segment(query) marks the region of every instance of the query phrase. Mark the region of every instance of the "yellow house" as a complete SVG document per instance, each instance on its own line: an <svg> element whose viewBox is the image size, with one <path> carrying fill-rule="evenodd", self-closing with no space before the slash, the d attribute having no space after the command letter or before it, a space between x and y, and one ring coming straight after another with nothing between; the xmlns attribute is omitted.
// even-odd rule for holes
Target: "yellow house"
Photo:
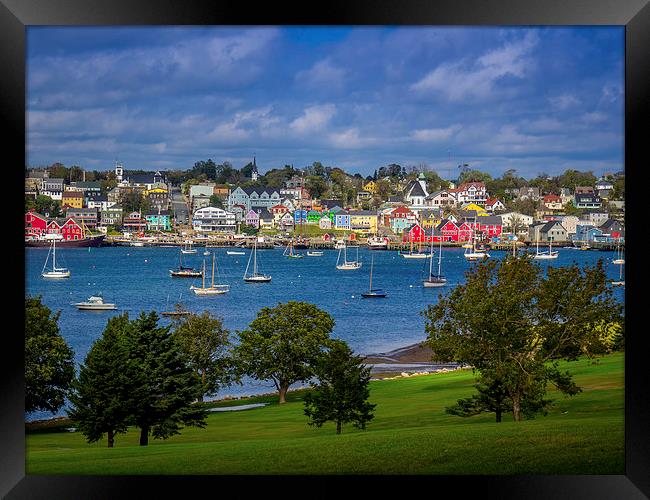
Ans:
<svg viewBox="0 0 650 500"><path fill-rule="evenodd" d="M441 223L441 218L436 216L433 212L428 212L430 213L423 212L419 222L423 229L430 229L436 226Z"/></svg>
<svg viewBox="0 0 650 500"><path fill-rule="evenodd" d="M489 215L485 209L485 208L473 203L470 203L466 206L462 207L463 210L470 210L475 211L477 212L477 216L485 216Z"/></svg>
<svg viewBox="0 0 650 500"><path fill-rule="evenodd" d="M370 180L367 184L363 185L363 190L375 194L377 189L377 186L375 182L375 181Z"/></svg>
<svg viewBox="0 0 650 500"><path fill-rule="evenodd" d="M66 205L73 208L83 208L84 196L83 192L79 191L71 191L69 190L62 193L62 199L61 203L63 207Z"/></svg>
<svg viewBox="0 0 650 500"><path fill-rule="evenodd" d="M378 220L377 213L373 211L365 210L349 211L350 219L350 229L360 231L371 233L376 233Z"/></svg>

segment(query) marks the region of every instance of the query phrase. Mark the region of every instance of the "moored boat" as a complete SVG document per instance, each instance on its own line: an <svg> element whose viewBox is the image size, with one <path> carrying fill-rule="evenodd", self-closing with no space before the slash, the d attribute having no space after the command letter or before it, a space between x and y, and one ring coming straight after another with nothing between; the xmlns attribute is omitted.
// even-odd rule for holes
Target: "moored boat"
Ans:
<svg viewBox="0 0 650 500"><path fill-rule="evenodd" d="M116 304L112 303L105 303L101 294L97 294L90 297L84 302L75 303L74 305L80 310L97 310L101 311L106 310L117 310Z"/></svg>
<svg viewBox="0 0 650 500"><path fill-rule="evenodd" d="M57 245L61 248L73 248L96 247L100 247L106 235L97 235L95 236L90 236L75 240L59 239ZM47 238L40 238L38 239L25 239L25 247L49 247L51 240Z"/></svg>

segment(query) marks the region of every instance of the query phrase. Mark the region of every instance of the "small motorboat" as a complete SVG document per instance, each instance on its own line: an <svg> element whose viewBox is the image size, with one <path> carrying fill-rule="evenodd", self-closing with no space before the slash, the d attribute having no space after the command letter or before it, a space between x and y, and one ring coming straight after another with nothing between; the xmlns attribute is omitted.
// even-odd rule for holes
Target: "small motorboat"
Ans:
<svg viewBox="0 0 650 500"><path fill-rule="evenodd" d="M226 254L229 255L245 255L245 252L243 251L227 251Z"/></svg>
<svg viewBox="0 0 650 500"><path fill-rule="evenodd" d="M323 256L324 254L324 252L322 251L308 251L307 254L307 256L313 256L311 257L319 256Z"/></svg>
<svg viewBox="0 0 650 500"><path fill-rule="evenodd" d="M97 294L92 296L88 298L86 302L81 302L73 304L80 310L113 310L118 309L114 303L105 303L101 294Z"/></svg>

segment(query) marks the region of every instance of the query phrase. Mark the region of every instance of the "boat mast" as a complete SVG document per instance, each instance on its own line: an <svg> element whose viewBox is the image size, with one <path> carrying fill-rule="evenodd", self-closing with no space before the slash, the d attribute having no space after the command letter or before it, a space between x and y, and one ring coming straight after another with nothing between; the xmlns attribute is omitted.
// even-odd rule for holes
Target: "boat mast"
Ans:
<svg viewBox="0 0 650 500"><path fill-rule="evenodd" d="M440 240L439 257L438 274L438 276L441 276L441 262L442 244L442 239Z"/></svg>
<svg viewBox="0 0 650 500"><path fill-rule="evenodd" d="M254 247L254 259L253 276L257 276L256 254L257 240L257 236L255 236Z"/></svg>
<svg viewBox="0 0 650 500"><path fill-rule="evenodd" d="M214 288L214 282L215 264L215 259L214 254L213 252L212 267L212 283L211 288Z"/></svg>
<svg viewBox="0 0 650 500"><path fill-rule="evenodd" d="M203 261L202 284L202 289L205 289L205 258Z"/></svg>
<svg viewBox="0 0 650 500"><path fill-rule="evenodd" d="M372 277L374 261L374 256L375 255L371 256L371 260L370 277L370 285L369 290L371 293L372 289Z"/></svg>
<svg viewBox="0 0 650 500"><path fill-rule="evenodd" d="M431 242L430 255L431 253L429 260L430 261L429 278L430 279L432 272L432 263L433 245L433 229L432 227L431 238Z"/></svg>

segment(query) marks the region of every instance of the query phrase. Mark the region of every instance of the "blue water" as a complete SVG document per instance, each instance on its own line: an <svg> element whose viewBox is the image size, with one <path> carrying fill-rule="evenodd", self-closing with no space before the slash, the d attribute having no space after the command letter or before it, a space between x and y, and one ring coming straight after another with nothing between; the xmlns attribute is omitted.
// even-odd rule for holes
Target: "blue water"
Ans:
<svg viewBox="0 0 650 500"><path fill-rule="evenodd" d="M77 365L83 361L93 342L100 337L109 317L126 311L132 319L142 311L170 311L179 298L188 310L199 313L207 310L223 319L224 326L233 332L244 329L255 317L259 308L293 300L312 302L332 315L336 322L333 337L345 340L356 353L363 355L388 351L425 340L424 319L419 313L428 305L437 302L438 295L464 280L464 274L473 264L466 261L461 248L442 248L442 269L448 280L446 288L423 288L422 283L428 272L428 259L418 260L403 259L395 252L359 249L359 257L363 265L360 270L342 271L335 268L338 250L325 250L323 256L294 259L283 257L283 249L258 250L259 271L272 275L271 283L249 284L242 280L249 254L242 256L228 256L225 249L214 249L220 281L230 284L230 293L211 297L197 297L189 290L190 284L200 285L200 279L171 278L168 270L178 268L179 248L131 247L107 247L87 249L57 249L57 265L70 268L71 278L58 281L42 279L40 275L48 252L42 248L26 248L26 294L41 295L43 303L53 311L61 311L58 324L62 335L74 351ZM538 262L542 268L572 264L591 265L603 258L610 279L619 279L619 267L610 263L616 256L615 252L585 251L574 249L559 249L559 259ZM246 380L243 386L231 386L215 396L254 394L274 392L273 383ZM97 292L102 292L105 301L117 303L118 311L78 311L72 304L86 299ZM374 257L373 288L383 288L388 294L387 299L363 299L360 294L368 289L371 257ZM200 269L204 258L200 248L197 254L183 256L183 263ZM28 419L50 418L51 413L33 413ZM492 259L503 259L505 252L491 251ZM615 292L620 301L624 301L624 288L618 287ZM207 275L209 280L211 257L206 257ZM348 249L348 258L353 260L357 251ZM433 264L437 272L437 249ZM160 324L168 324L169 320L163 317ZM65 415L63 408L58 415Z"/></svg>

